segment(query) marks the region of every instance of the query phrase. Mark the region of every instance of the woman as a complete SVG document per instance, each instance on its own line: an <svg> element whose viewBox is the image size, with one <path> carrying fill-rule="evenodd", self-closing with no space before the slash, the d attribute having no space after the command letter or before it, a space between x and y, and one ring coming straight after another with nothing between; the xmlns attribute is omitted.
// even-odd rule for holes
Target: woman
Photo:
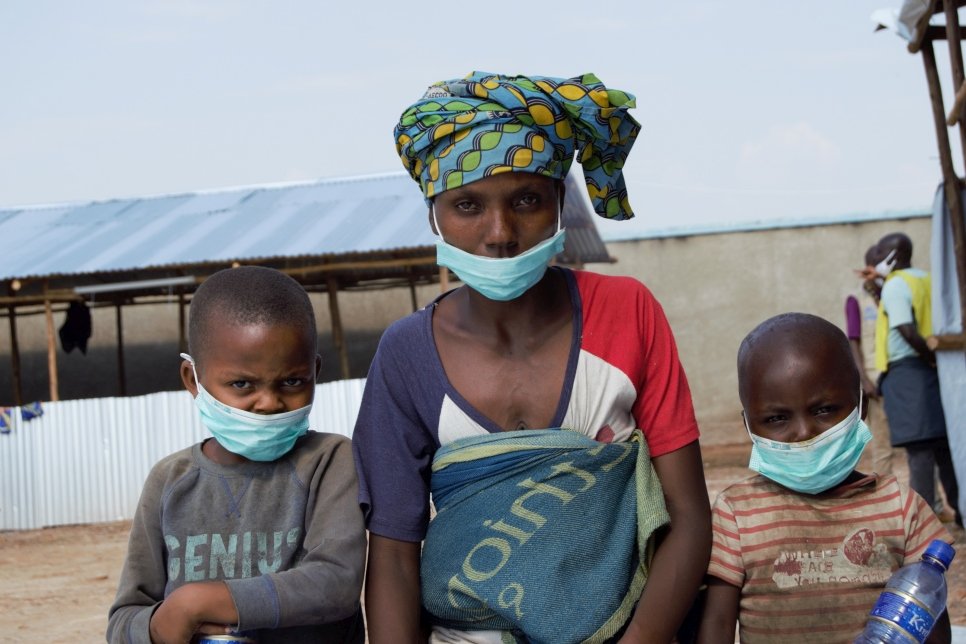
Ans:
<svg viewBox="0 0 966 644"><path fill-rule="evenodd" d="M556 641L669 641L685 617L706 567L710 545L709 508L690 393L665 316L649 291L636 280L547 267L565 241L560 219L565 177L577 152L596 213L616 220L632 217L621 169L640 127L628 113L634 97L607 88L591 74L569 79L478 74L437 84L403 114L395 132L399 155L426 197L440 265L450 268L465 283L387 329L371 367L353 441L371 542L365 593L370 642L419 642L432 626L431 642ZM438 514L430 526L430 491Z"/></svg>

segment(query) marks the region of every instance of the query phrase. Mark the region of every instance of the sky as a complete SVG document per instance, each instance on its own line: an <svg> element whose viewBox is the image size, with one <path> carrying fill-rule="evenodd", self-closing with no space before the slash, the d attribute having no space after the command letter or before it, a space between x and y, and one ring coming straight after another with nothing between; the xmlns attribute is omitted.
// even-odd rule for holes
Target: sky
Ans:
<svg viewBox="0 0 966 644"><path fill-rule="evenodd" d="M213 0L36 0L0 3L0 207L112 199L401 171L391 134L400 113L436 81L461 77L473 71L568 77L593 72L608 86L635 94L642 131L624 169L636 219L626 222L601 222L605 239L668 229L929 210L941 173L922 59L891 31L874 32L873 10L900 6L902 0L758 0L669 2L628 1L443 3ZM947 106L953 97L947 64L941 70ZM936 54L941 63L949 58L943 42Z"/></svg>

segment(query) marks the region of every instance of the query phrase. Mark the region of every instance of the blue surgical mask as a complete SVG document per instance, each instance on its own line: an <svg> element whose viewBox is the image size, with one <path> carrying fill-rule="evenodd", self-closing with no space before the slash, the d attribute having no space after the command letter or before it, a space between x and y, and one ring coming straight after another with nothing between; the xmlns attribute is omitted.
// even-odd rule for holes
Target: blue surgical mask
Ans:
<svg viewBox="0 0 966 644"><path fill-rule="evenodd" d="M183 352L180 356L191 363L198 392L193 400L200 413L202 422L220 444L227 450L253 461L274 461L288 453L298 438L305 434L308 428L311 404L292 411L274 414L257 414L234 408L219 401L204 389L198 377L193 358Z"/></svg>
<svg viewBox="0 0 966 644"><path fill-rule="evenodd" d="M438 265L451 269L465 284L489 299L499 301L507 301L515 299L534 286L544 275L552 259L564 249L565 229L560 228L560 215L558 210L558 230L554 235L517 256L505 258L492 258L475 255L456 248L443 240L441 232L436 243ZM433 207L433 216L435 224L435 211ZM438 222L435 229L440 230Z"/></svg>
<svg viewBox="0 0 966 644"><path fill-rule="evenodd" d="M745 425L753 444L749 468L785 487L801 493L816 494L838 485L853 471L871 437L870 430L860 417L862 394L860 390L859 406L844 419L818 436L805 441L790 443L771 440L752 434L745 417Z"/></svg>

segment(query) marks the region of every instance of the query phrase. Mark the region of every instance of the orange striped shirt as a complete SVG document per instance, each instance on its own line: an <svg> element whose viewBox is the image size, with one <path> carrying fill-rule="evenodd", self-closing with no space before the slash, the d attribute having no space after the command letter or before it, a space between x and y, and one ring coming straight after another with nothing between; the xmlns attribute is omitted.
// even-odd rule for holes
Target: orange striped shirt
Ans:
<svg viewBox="0 0 966 644"><path fill-rule="evenodd" d="M741 588L739 615L740 638L743 643L766 642L851 642L862 629L868 614L892 572L904 564L918 560L931 539L940 539L952 543L952 538L922 498L891 476L880 478L874 474L815 496L797 493L758 475L725 488L715 501L712 518L714 537L708 573Z"/></svg>

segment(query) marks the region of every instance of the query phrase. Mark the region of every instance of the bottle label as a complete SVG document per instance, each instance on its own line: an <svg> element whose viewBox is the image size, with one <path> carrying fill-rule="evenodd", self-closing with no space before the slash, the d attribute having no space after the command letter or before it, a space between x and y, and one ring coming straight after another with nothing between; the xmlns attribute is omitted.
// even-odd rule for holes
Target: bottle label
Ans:
<svg viewBox="0 0 966 644"><path fill-rule="evenodd" d="M900 628L916 642L923 643L934 626L935 618L927 609L912 596L892 590L885 590L880 596L870 614L871 618L882 620Z"/></svg>

